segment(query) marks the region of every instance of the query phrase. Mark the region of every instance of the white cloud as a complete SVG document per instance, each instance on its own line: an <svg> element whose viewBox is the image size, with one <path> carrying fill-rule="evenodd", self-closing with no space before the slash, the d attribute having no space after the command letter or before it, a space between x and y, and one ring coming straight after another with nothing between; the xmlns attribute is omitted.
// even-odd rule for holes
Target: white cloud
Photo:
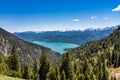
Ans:
<svg viewBox="0 0 120 80"><path fill-rule="evenodd" d="M108 17L105 17L104 20L108 20Z"/></svg>
<svg viewBox="0 0 120 80"><path fill-rule="evenodd" d="M77 19L73 19L72 21L75 22L79 22L81 20Z"/></svg>
<svg viewBox="0 0 120 80"><path fill-rule="evenodd" d="M91 19L94 19L98 17L99 16L91 16Z"/></svg>
<svg viewBox="0 0 120 80"><path fill-rule="evenodd" d="M112 11L120 11L120 6L119 4L116 8L112 9Z"/></svg>

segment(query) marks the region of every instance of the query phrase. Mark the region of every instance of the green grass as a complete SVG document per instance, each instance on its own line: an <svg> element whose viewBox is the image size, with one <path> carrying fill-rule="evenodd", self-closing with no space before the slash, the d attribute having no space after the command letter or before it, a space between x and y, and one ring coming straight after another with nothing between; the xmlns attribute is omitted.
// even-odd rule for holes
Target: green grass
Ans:
<svg viewBox="0 0 120 80"><path fill-rule="evenodd" d="M0 76L0 80L26 80L24 79L16 78L7 76L1 75Z"/></svg>

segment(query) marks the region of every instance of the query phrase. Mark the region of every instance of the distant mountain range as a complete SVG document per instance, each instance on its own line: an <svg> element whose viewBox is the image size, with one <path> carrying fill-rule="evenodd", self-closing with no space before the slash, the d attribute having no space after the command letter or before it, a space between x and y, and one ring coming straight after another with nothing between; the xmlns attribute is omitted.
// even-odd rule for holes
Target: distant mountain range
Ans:
<svg viewBox="0 0 120 80"><path fill-rule="evenodd" d="M54 31L38 32L34 32L30 31L24 32L17 32L13 33L14 35L22 39L30 42L34 41L38 41L53 42L65 42L77 44L81 44L80 45L92 40L98 40L103 38L111 33L112 33L112 31L117 27L105 27L107 28L102 28L94 29L90 28L83 31L79 30L63 31Z"/></svg>
<svg viewBox="0 0 120 80"><path fill-rule="evenodd" d="M41 46L31 43L28 42L21 39L20 39L12 34L8 32L1 28L0 29L0 53L1 51L3 55L6 56L10 54L11 52L11 50L14 45L16 46L19 53L20 59L22 61L29 62L30 64L36 59L40 60L39 59L41 55L42 51L46 51L48 55L50 60L52 61L50 62L54 61L59 58L60 54L56 52L51 50L51 49Z"/></svg>

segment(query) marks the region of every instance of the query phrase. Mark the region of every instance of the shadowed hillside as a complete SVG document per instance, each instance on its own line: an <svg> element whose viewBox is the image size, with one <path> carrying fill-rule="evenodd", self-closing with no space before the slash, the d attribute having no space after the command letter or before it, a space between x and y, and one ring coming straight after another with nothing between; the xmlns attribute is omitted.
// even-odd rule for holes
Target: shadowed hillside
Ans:
<svg viewBox="0 0 120 80"><path fill-rule="evenodd" d="M39 59L41 55L42 51L44 51L44 49L47 53L49 57L49 58L52 62L58 58L59 58L60 54L51 50L51 49L43 47L44 46L40 46L32 43L27 42L16 37L12 34L8 32L1 28L0 29L0 52L2 52L4 56L9 55L11 52L12 47L15 45L16 46L19 53L20 59L22 61L29 62L29 63L33 62L33 60L37 59L35 58Z"/></svg>

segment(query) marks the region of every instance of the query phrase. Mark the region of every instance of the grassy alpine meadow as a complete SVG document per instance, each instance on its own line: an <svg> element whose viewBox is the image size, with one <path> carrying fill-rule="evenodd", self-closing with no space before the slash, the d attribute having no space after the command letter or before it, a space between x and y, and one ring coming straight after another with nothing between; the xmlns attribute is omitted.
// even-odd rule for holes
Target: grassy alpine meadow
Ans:
<svg viewBox="0 0 120 80"><path fill-rule="evenodd" d="M16 78L7 76L1 75L0 76L0 80L26 80L24 79Z"/></svg>

